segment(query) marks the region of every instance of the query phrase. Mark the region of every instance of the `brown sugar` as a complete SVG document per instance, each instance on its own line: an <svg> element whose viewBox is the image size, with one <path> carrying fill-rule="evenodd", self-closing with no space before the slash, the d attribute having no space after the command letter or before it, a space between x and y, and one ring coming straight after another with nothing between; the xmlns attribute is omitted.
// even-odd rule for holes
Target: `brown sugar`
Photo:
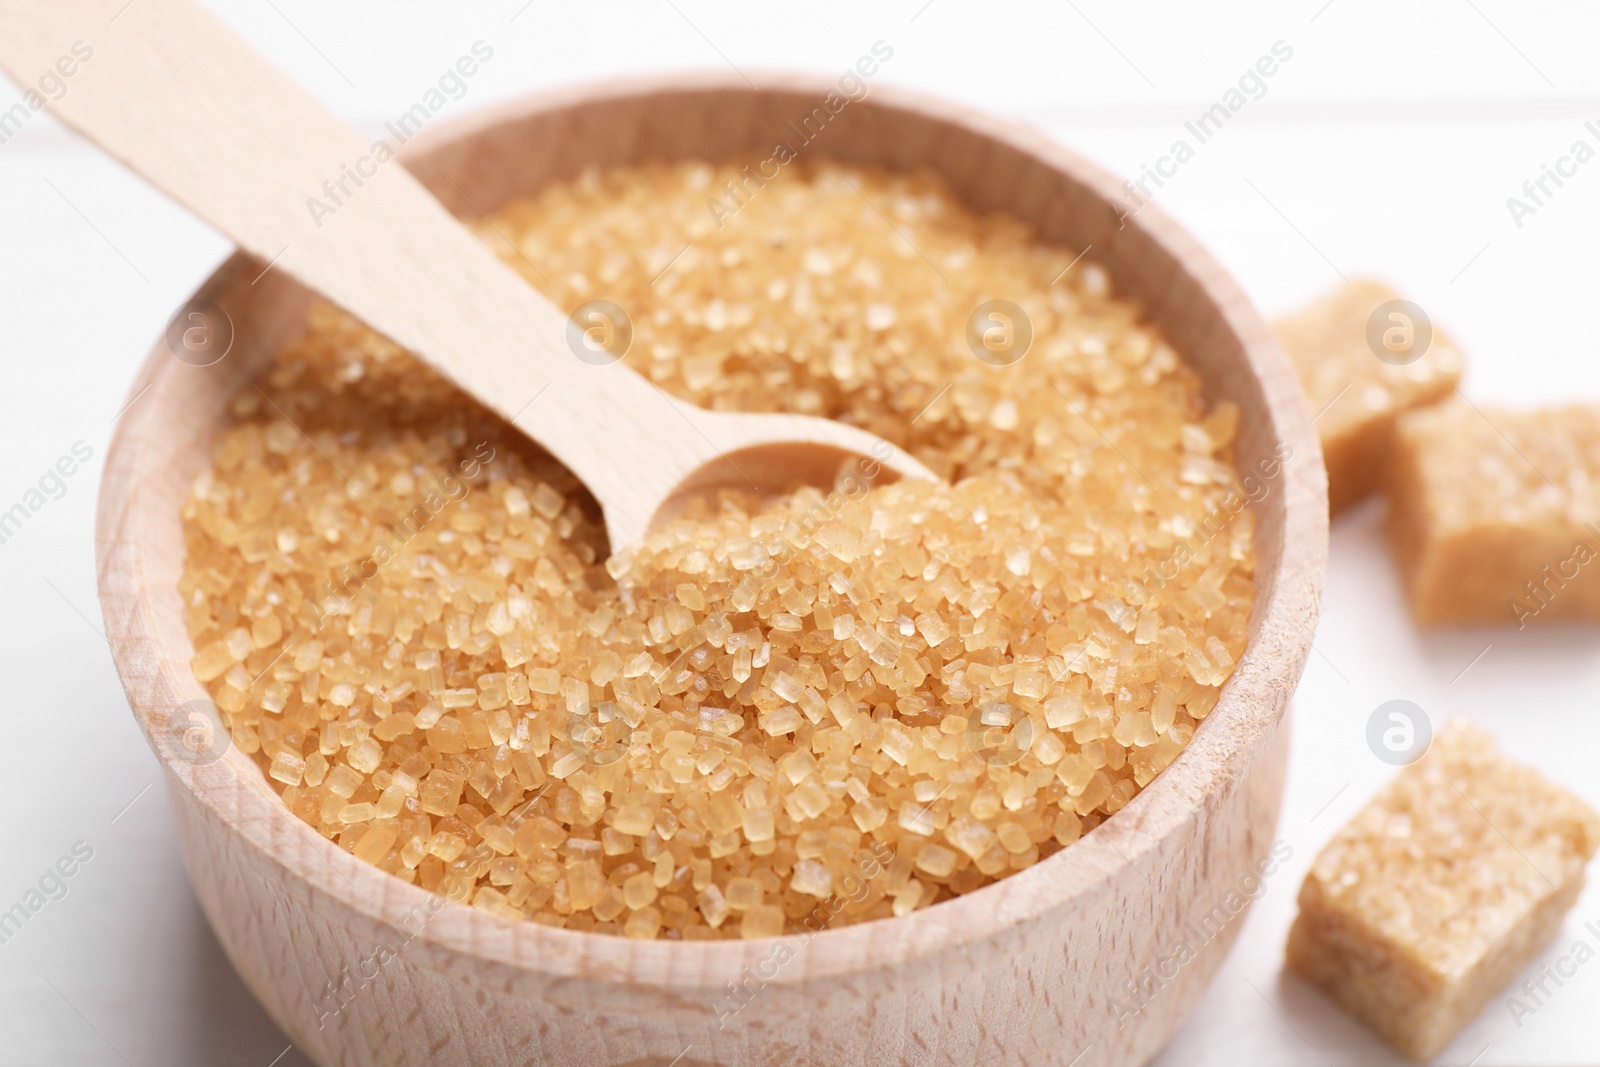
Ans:
<svg viewBox="0 0 1600 1067"><path fill-rule="evenodd" d="M1316 420L1328 475L1330 511L1336 512L1368 495L1382 484L1395 418L1404 411L1434 403L1449 395L1459 382L1464 361L1458 349L1434 325L1423 326L1409 310L1397 309L1402 318L1390 318L1385 307L1399 301L1398 295L1382 283L1356 279L1308 307L1273 324L1275 334L1294 365ZM1383 342L1385 335L1416 348L1390 352ZM1417 337L1419 328L1429 336Z"/></svg>
<svg viewBox="0 0 1600 1067"><path fill-rule="evenodd" d="M1315 861L1299 893L1300 912L1289 934L1287 964L1315 983L1403 1053L1422 1062L1435 1056L1553 934L1583 888L1585 864L1600 845L1600 816L1573 794L1501 755L1487 733L1459 719L1442 730L1425 757L1405 770L1334 837Z"/></svg>
<svg viewBox="0 0 1600 1067"><path fill-rule="evenodd" d="M1391 531L1413 614L1420 622L1487 621L1526 625L1536 620L1600 617L1600 484L1600 408L1582 406L1518 412L1478 408L1464 401L1409 414L1398 423L1389 489Z"/></svg>
<svg viewBox="0 0 1600 1067"><path fill-rule="evenodd" d="M705 202L739 167L683 163L588 175L507 208L482 235L561 307L610 298L632 317L631 367L701 407L817 414L862 426L906 448L949 484L843 485L764 502L727 495L670 524L625 554L610 556L595 503L566 470L394 346L335 309L316 308L308 332L245 392L184 510L188 552L182 583L197 675L292 812L346 849L403 879L507 917L638 938L749 938L899 915L984 886L1058 851L1123 807L1184 748L1244 649L1253 590L1253 519L1231 461L1238 409L1203 402L1199 379L1099 268L1005 218L972 215L933 178L798 163L718 226ZM1017 302L1032 322L1032 348L1004 367L976 358L966 339L971 310L993 298Z"/></svg>

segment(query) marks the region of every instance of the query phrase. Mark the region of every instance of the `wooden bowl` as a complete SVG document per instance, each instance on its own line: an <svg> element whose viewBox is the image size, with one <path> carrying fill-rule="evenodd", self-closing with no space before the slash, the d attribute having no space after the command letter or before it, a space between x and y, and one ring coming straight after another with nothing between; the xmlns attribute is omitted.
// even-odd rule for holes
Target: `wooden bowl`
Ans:
<svg viewBox="0 0 1600 1067"><path fill-rule="evenodd" d="M1055 243L1089 252L1148 313L1204 379L1210 399L1231 398L1243 411L1237 461L1242 472L1287 449L1257 508L1258 588L1249 644L1213 711L1180 757L1125 808L1073 846L992 886L897 919L754 942L644 943L505 920L431 895L353 858L289 813L250 758L225 742L194 753L210 724L177 589L183 554L179 509L233 395L301 330L309 296L282 274L237 254L196 294L226 310L236 333L226 359L205 368L179 362L164 342L148 357L109 453L98 514L100 588L108 635L136 718L163 762L191 879L212 926L245 981L300 1048L321 1065L560 1065L1141 1064L1168 1040L1222 960L1271 853L1286 764L1285 707L1309 652L1326 553L1326 493L1320 453L1295 376L1245 295L1189 236L1151 206L1119 223L1117 181L1034 131L876 86L836 114L808 153L898 169L933 167L976 209L1019 215ZM769 151L836 86L825 79L765 78L758 90L733 77L687 77L574 91L498 108L433 132L409 145L405 163L451 208L467 218L590 166Z"/></svg>

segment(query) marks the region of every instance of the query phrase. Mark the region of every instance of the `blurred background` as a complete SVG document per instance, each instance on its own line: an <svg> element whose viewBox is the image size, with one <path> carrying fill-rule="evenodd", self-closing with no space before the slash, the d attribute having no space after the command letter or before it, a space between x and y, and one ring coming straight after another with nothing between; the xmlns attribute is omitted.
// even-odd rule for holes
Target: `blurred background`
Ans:
<svg viewBox="0 0 1600 1067"><path fill-rule="evenodd" d="M1599 274L1600 160L1587 163L1530 214L1506 203L1580 140L1600 149L1600 5L1499 0L1291 0L1226 4L909 0L758 5L692 0L577 5L538 0L485 0L464 6L383 0L212 0L206 5L333 109L376 137L477 40L494 51L443 118L539 90L661 71L734 69L755 84L772 71L839 72L879 39L894 49L875 82L924 90L1038 129L1128 178L1155 163L1266 54L1281 59L1273 76L1244 85L1247 103L1155 192L1155 202L1193 231L1271 318L1358 276L1378 276L1421 305L1467 354L1464 392L1476 402L1517 406L1600 399L1600 326L1592 311ZM69 1065L303 1067L307 1062L254 1003L212 937L189 891L154 759L134 726L102 636L91 532L98 471L136 368L180 303L229 251L226 241L40 114L0 144L0 352L0 511L21 499L63 455L91 456L0 549L0 679L6 728L0 751L0 912L21 900L64 855L83 861L23 927L0 944L0 1063ZM1407 619L1383 533L1383 503L1370 501L1337 519L1319 637L1294 705L1294 756L1279 837L1294 853L1250 913L1228 963L1160 1065L1393 1064L1395 1057L1307 985L1281 974L1282 947L1301 877L1322 843L1394 772L1367 747L1367 718L1386 700L1412 700L1438 725L1466 714L1496 733L1508 751L1600 803L1600 638L1586 627L1415 629ZM1520 1024L1500 996L1438 1061L1448 1065L1559 1067L1600 1062L1600 962L1591 962ZM1600 890L1591 887L1527 978L1583 940L1600 949ZM20 89L0 79L0 113L20 99Z"/></svg>

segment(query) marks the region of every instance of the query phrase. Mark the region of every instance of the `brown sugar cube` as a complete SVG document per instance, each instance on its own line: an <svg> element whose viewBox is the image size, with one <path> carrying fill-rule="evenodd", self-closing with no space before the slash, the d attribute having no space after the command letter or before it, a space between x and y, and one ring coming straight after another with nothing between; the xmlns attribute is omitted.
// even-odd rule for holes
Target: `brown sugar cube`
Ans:
<svg viewBox="0 0 1600 1067"><path fill-rule="evenodd" d="M1380 486L1394 421L1400 412L1434 403L1451 392L1460 380L1463 361L1458 349L1414 308L1392 306L1400 297L1382 283L1357 279L1303 310L1274 324L1274 332L1294 365L1317 421L1329 482L1330 513L1336 512L1364 497Z"/></svg>
<svg viewBox="0 0 1600 1067"><path fill-rule="evenodd" d="M1406 414L1397 423L1388 483L1391 532L1413 613L1419 622L1482 621L1517 622L1519 629L1535 619L1600 617L1600 493L1600 408L1589 406L1518 412L1477 408L1464 400Z"/></svg>
<svg viewBox="0 0 1600 1067"><path fill-rule="evenodd" d="M1578 797L1504 757L1486 732L1458 719L1444 727L1424 759L1406 769L1333 838L1315 861L1299 893L1300 910L1288 936L1287 962L1406 1055L1422 1062L1437 1054L1554 934L1582 888L1584 865L1600 844L1600 817Z"/></svg>

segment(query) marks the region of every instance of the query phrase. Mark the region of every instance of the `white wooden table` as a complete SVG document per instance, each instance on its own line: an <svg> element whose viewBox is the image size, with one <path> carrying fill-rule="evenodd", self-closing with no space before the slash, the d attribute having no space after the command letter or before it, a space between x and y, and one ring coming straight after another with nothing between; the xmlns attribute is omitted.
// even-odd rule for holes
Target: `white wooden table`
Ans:
<svg viewBox="0 0 1600 1067"><path fill-rule="evenodd" d="M1592 60L1600 13L1576 2L1518 6L1507 0L1302 0L1214 5L915 0L862 4L823 0L786 9L702 0L637 0L603 15L582 5L496 0L456 11L412 1L226 0L215 10L332 106L377 133L478 39L495 50L450 114L544 87L649 71L735 65L754 81L771 69L839 70L880 38L895 49L881 76L1032 123L1127 176L1152 165L1278 41L1294 54L1157 193L1273 315L1360 273L1387 277L1456 337L1469 356L1466 392L1481 404L1536 404L1600 396L1600 326L1592 313L1600 214L1600 161L1584 166L1518 228L1505 203L1581 138L1600 149L1600 69ZM0 669L6 730L0 749L0 811L11 813L0 854L0 912L45 883L55 895L0 947L0 1061L15 1064L288 1067L305 1062L257 1007L222 955L190 895L152 758L133 726L99 631L91 531L97 472L132 372L174 308L228 251L220 239L40 115L0 146L0 352L0 512L19 502L75 444L93 455L0 545ZM1245 921L1236 948L1199 1009L1159 1061L1163 1067L1398 1063L1325 999L1281 971L1281 950L1301 876L1320 845L1393 771L1367 750L1364 724L1379 702L1408 698L1435 720L1465 713L1497 732L1508 749L1600 803L1600 630L1477 628L1421 634L1407 621L1382 533L1382 506L1370 503L1336 522L1322 625L1295 707L1294 759L1279 836L1294 852ZM1441 1057L1442 1064L1567 1066L1600 1063L1600 962L1590 962L1520 1027L1499 1000ZM1600 925L1600 890L1591 889L1531 975ZM44 876L74 846L93 855L58 885Z"/></svg>

